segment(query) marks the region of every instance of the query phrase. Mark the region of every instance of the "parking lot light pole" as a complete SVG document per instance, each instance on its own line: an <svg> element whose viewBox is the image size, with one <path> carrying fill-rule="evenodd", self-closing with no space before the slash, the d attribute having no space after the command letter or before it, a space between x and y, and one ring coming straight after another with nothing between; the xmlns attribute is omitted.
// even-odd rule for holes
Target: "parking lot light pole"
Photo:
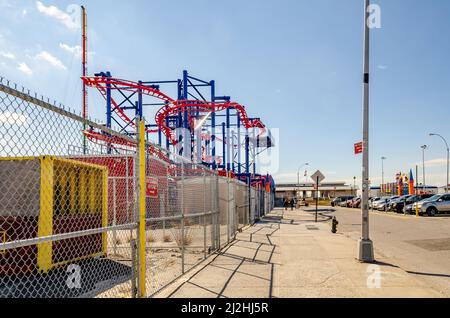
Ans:
<svg viewBox="0 0 450 318"><path fill-rule="evenodd" d="M370 0L365 0L364 4L364 61L363 65L364 69L363 84L363 148L362 181L362 199L361 203L362 211L362 233L361 238L358 243L358 260L362 262L370 263L374 262L374 254L373 243L369 237L369 208L368 204L369 194L369 79L370 65L369 61L370 53L370 29L368 24L369 16Z"/></svg>
<svg viewBox="0 0 450 318"><path fill-rule="evenodd" d="M424 146L421 146L423 157L423 181L422 190L424 194L425 192L426 183L425 172L425 150L429 149L427 145L422 145Z"/></svg>
<svg viewBox="0 0 450 318"><path fill-rule="evenodd" d="M381 188L383 189L385 188L384 185L384 162L387 158L383 156L382 158L381 156L382 164L382 184ZM383 197L384 195L384 191L381 191L382 195Z"/></svg>
<svg viewBox="0 0 450 318"><path fill-rule="evenodd" d="M299 167L297 175L298 179L297 180L297 184L299 187L300 183L300 171L303 167L308 166L309 166L309 163L305 163L305 164Z"/></svg>
<svg viewBox="0 0 450 318"><path fill-rule="evenodd" d="M447 150L447 173L446 190L447 195L449 192L449 185L450 161L450 149L447 140L442 136L438 134L431 133L430 136L435 136L441 138L444 142L446 146Z"/></svg>

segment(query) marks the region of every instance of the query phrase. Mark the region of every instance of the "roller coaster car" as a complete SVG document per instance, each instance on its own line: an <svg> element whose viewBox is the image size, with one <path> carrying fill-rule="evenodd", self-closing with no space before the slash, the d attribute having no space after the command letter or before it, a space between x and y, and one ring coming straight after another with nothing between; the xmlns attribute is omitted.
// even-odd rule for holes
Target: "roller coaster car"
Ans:
<svg viewBox="0 0 450 318"><path fill-rule="evenodd" d="M0 158L0 243L9 243L101 228L107 226L108 210L108 175L107 168L77 161L44 156L44 157L10 158ZM0 250L0 275L16 275L36 273L46 273L57 267L85 259L106 256L107 248L107 233L90 235L81 235L75 238L47 241L33 245L16 247Z"/></svg>

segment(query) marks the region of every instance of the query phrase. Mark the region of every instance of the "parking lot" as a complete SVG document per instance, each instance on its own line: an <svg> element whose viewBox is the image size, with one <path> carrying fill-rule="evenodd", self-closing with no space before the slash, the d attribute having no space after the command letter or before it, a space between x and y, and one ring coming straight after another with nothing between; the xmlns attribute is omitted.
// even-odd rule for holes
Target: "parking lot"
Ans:
<svg viewBox="0 0 450 318"><path fill-rule="evenodd" d="M450 297L450 215L444 215L433 217L424 216L419 217L388 212L370 211L370 235L376 250L380 254L395 260L395 264L414 276L445 296ZM361 229L361 209L334 207L323 215L336 216L339 222L338 232L356 240L360 237ZM356 241L355 243L355 257L356 255Z"/></svg>

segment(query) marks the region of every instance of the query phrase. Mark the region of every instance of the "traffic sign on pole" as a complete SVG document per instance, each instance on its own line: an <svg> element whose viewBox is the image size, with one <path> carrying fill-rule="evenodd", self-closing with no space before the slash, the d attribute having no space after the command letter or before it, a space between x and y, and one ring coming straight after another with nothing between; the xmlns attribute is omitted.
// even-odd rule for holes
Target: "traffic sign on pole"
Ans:
<svg viewBox="0 0 450 318"><path fill-rule="evenodd" d="M314 181L316 185L315 187L316 193L316 206L315 221L317 224L318 220L318 211L319 193L319 186L322 181L325 180L325 177L319 170L310 177L314 180Z"/></svg>
<svg viewBox="0 0 450 318"><path fill-rule="evenodd" d="M319 184L325 180L325 176L319 171L316 171L311 177L311 179L315 182ZM318 179L318 183L317 181Z"/></svg>

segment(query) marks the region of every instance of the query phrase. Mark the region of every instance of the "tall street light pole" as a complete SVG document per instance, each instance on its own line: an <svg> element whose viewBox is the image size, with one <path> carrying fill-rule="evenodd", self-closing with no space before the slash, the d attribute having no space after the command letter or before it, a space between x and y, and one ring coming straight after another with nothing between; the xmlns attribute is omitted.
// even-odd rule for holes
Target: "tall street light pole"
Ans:
<svg viewBox="0 0 450 318"><path fill-rule="evenodd" d="M384 162L387 158L383 156L382 158L381 156L382 164L382 189L386 188L384 186ZM384 191L382 191L382 195L384 195Z"/></svg>
<svg viewBox="0 0 450 318"><path fill-rule="evenodd" d="M305 163L305 164L299 167L297 176L298 176L297 184L299 187L300 183L300 170L306 166L309 166L309 163Z"/></svg>
<svg viewBox="0 0 450 318"><path fill-rule="evenodd" d="M449 182L450 158L450 149L447 140L442 136L438 134L435 134L431 133L430 136L434 136L439 137L443 140L446 146L447 150L447 175L446 190L447 195L449 192Z"/></svg>
<svg viewBox="0 0 450 318"><path fill-rule="evenodd" d="M297 193L297 199L301 198L299 197L300 187L300 171L303 167L308 166L309 166L309 163L305 163L305 164L299 167L297 175L298 179L297 180L297 184L298 188Z"/></svg>
<svg viewBox="0 0 450 318"><path fill-rule="evenodd" d="M429 149L427 145L422 145L424 146L421 146L423 157L423 183L422 190L425 194L426 181L425 174L425 150Z"/></svg>
<svg viewBox="0 0 450 318"><path fill-rule="evenodd" d="M369 237L369 207L368 203L369 199L369 95L370 47L370 29L368 23L369 18L370 0L365 0L364 4L364 61L363 65L364 69L363 84L363 147L362 180L362 233L361 238L358 243L358 260L362 262L370 263L374 262L374 254L373 243Z"/></svg>

